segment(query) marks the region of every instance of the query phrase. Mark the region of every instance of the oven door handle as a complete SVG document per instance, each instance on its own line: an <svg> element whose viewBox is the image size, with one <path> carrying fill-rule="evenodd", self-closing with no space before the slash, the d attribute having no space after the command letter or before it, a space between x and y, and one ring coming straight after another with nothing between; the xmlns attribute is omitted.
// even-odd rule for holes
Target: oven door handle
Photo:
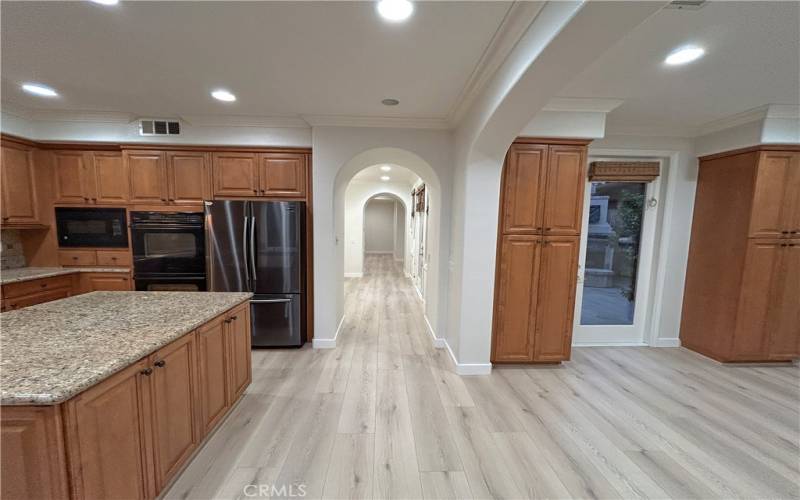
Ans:
<svg viewBox="0 0 800 500"><path fill-rule="evenodd" d="M242 246L244 258L243 266L245 271L245 279L248 290L250 289L249 261L248 254L248 225L249 217L244 215L244 222L242 236Z"/></svg>

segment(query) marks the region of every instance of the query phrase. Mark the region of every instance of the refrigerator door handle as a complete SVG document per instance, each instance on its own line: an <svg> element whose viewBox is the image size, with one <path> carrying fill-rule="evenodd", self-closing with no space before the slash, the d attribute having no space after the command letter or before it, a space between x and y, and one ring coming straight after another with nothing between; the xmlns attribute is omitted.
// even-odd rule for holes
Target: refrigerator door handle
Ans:
<svg viewBox="0 0 800 500"><path fill-rule="evenodd" d="M242 238L242 242L244 261L243 265L245 272L245 280L249 289L250 287L250 277L248 263L248 231L247 233L248 226L248 218L245 214L244 219Z"/></svg>
<svg viewBox="0 0 800 500"><path fill-rule="evenodd" d="M287 298L285 299L260 299L250 300L250 303L286 303L291 302L292 299Z"/></svg>
<svg viewBox="0 0 800 500"><path fill-rule="evenodd" d="M251 215L250 220L250 268L252 276L252 282L256 282L256 262L255 264L256 256L255 230L256 224L256 217Z"/></svg>

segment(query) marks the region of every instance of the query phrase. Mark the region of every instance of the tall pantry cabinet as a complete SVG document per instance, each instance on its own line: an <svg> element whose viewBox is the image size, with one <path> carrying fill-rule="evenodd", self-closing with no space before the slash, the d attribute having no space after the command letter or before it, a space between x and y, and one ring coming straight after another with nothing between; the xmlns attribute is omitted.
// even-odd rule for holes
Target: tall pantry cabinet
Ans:
<svg viewBox="0 0 800 500"><path fill-rule="evenodd" d="M700 161L680 335L683 346L723 362L783 361L800 357L800 148L788 146L762 146L704 157Z"/></svg>
<svg viewBox="0 0 800 500"><path fill-rule="evenodd" d="M499 363L559 362L569 359L572 334L574 302L577 277L580 235L586 177L586 152L588 141L530 139L521 138L513 143L506 156L502 181L493 325L492 362Z"/></svg>

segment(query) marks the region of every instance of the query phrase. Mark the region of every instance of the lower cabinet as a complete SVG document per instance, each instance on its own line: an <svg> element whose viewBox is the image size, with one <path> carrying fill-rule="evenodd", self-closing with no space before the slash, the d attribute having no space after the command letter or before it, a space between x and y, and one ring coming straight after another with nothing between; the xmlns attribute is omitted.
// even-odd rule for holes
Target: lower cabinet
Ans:
<svg viewBox="0 0 800 500"><path fill-rule="evenodd" d="M569 360L570 356L579 246L578 236L506 235L502 237L499 258L492 352L492 361L500 363L555 362Z"/></svg>
<svg viewBox="0 0 800 500"><path fill-rule="evenodd" d="M19 309L38 304L68 297L75 294L74 277L69 275L61 276L43 278L16 283L10 283L2 286L2 311Z"/></svg>
<svg viewBox="0 0 800 500"><path fill-rule="evenodd" d="M149 499L156 497L183 467L209 434L241 396L251 380L249 305L243 304L214 319L60 405L54 406L4 406L2 413L3 453L0 457L2 474L0 498L69 498L78 499L125 498Z"/></svg>
<svg viewBox="0 0 800 500"><path fill-rule="evenodd" d="M132 291L132 280L129 273L123 272L105 272L103 273L80 273L80 293L87 293L95 291Z"/></svg>

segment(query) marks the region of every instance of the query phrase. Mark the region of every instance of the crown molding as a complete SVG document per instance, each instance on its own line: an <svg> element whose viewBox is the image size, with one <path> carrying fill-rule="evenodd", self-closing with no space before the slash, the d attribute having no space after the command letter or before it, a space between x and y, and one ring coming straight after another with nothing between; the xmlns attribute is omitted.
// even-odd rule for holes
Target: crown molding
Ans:
<svg viewBox="0 0 800 500"><path fill-rule="evenodd" d="M621 99L605 98L587 98L565 97L557 97L550 100L542 110L548 111L571 112L582 112L609 113L625 102Z"/></svg>
<svg viewBox="0 0 800 500"><path fill-rule="evenodd" d="M209 115L180 115L179 118L186 123L194 126L221 127L248 127L271 128L308 128L309 124L303 118L296 116L258 116L236 115L223 115L219 116Z"/></svg>
<svg viewBox="0 0 800 500"><path fill-rule="evenodd" d="M450 128L454 128L463 117L481 91L485 88L491 78L515 47L544 6L546 2L514 1L507 12L484 51L447 116L446 120Z"/></svg>
<svg viewBox="0 0 800 500"><path fill-rule="evenodd" d="M706 135L755 121L762 120L767 117L770 105L762 106L706 123L702 125L698 128L698 135Z"/></svg>
<svg viewBox="0 0 800 500"><path fill-rule="evenodd" d="M357 116L335 115L302 115L303 120L313 127L322 126L363 127L398 128L439 129L450 129L448 121L440 118L417 118L395 117L373 117Z"/></svg>

